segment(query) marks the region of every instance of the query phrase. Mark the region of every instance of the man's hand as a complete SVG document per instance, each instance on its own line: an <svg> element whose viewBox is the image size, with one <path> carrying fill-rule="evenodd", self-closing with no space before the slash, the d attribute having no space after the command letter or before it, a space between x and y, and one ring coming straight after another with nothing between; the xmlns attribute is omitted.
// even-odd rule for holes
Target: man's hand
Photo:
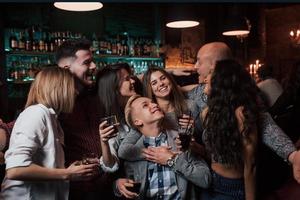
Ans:
<svg viewBox="0 0 300 200"><path fill-rule="evenodd" d="M127 188L129 188L134 186L134 181L130 179L120 178L116 181L116 185L119 192L124 196L129 199L133 199L137 197L139 195L136 193L134 193L128 190Z"/></svg>
<svg viewBox="0 0 300 200"><path fill-rule="evenodd" d="M142 150L143 156L144 156L146 160L157 163L162 165L166 165L167 164L167 160L177 154L179 153L171 151L171 147L167 146L160 146L158 147L149 147L145 149Z"/></svg>
<svg viewBox="0 0 300 200"><path fill-rule="evenodd" d="M196 69L194 68L166 68L167 72L176 76L188 76L192 74L192 72L196 71Z"/></svg>

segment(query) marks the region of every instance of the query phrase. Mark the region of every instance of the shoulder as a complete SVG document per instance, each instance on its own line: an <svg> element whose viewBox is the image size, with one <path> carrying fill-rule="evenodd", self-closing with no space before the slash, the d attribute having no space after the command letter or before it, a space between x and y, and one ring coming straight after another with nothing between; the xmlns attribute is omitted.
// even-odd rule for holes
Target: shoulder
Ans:
<svg viewBox="0 0 300 200"><path fill-rule="evenodd" d="M35 127L38 126L38 127L45 126L45 125L50 118L51 116L51 110L52 110L54 114L54 111L41 104L38 104L27 107L21 114L20 114L16 121L14 128L17 127L30 128L30 129Z"/></svg>
<svg viewBox="0 0 300 200"><path fill-rule="evenodd" d="M208 112L208 107L206 107L206 109L205 107L201 113L201 118L204 119L205 119L206 116Z"/></svg>
<svg viewBox="0 0 300 200"><path fill-rule="evenodd" d="M33 105L26 108L20 115L20 117L25 118L23 117L36 118L44 117L50 114L50 113L49 109L45 106L41 104L35 104L37 105Z"/></svg>

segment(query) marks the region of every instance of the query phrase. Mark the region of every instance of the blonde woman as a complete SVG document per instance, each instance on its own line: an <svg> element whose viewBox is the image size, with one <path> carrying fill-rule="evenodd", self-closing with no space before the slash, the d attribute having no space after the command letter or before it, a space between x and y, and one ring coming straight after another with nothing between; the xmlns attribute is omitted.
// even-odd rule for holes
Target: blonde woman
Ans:
<svg viewBox="0 0 300 200"><path fill-rule="evenodd" d="M73 108L75 95L76 94L73 76L66 70L55 67L51 67L43 70L38 74L30 89L25 109L19 116L14 126L10 140L9 148L5 154L6 172L2 187L1 199L19 199L28 200L26 199L68 200L69 180L82 180L90 177L95 168L95 164L85 165L77 165L74 163L67 168L64 168L65 161L63 148L64 142L64 135L56 116L62 112L71 112Z"/></svg>

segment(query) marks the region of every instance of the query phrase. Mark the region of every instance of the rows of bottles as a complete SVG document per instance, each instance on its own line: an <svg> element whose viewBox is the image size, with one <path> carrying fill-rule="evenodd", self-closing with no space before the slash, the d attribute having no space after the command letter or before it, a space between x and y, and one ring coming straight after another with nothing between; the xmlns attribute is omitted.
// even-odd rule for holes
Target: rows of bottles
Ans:
<svg viewBox="0 0 300 200"><path fill-rule="evenodd" d="M54 52L65 40L73 38L86 38L86 36L81 33L74 33L70 31L47 31L37 26L33 26L25 29L20 29L12 28L6 30L6 34L8 39L6 42L5 49L9 51L29 51L50 52ZM119 34L114 36L102 35L101 36L93 33L90 39L92 43L92 50L95 54L108 55L129 56L142 57L140 56L155 57L163 57L163 46L159 40L154 40L150 38L138 37L129 37L128 34Z"/></svg>
<svg viewBox="0 0 300 200"><path fill-rule="evenodd" d="M12 81L25 82L34 80L35 77L38 72L44 67L46 67L53 64L54 63L54 57L45 55L41 56L28 56L24 55L20 56L13 55L15 56L9 55L6 60L7 60L7 81Z"/></svg>
<svg viewBox="0 0 300 200"><path fill-rule="evenodd" d="M97 36L94 32L92 39L92 50L97 54L112 55L127 56L142 57L140 56L155 57L162 57L164 53L163 54L163 49L162 45L159 40L153 40L149 38L135 37L130 37L126 34L117 35L114 37L105 36L101 37Z"/></svg>
<svg viewBox="0 0 300 200"><path fill-rule="evenodd" d="M7 81L12 82L29 82L33 80L38 72L43 68L54 64L55 60L53 55L39 55L35 56L29 55L17 55L9 54L6 59L7 69ZM122 59L108 58L109 57L103 58L99 57L95 59L95 62L98 70L108 65L113 64L125 62L129 64L133 69L135 74L140 74L146 71L150 66L154 66L164 68L164 63L163 59L159 58L138 59L130 58L130 57Z"/></svg>
<svg viewBox="0 0 300 200"><path fill-rule="evenodd" d="M9 39L5 41L5 49L9 51L29 51L50 52L54 52L58 46L59 46L66 40L72 38L79 38L83 37L81 33L73 33L69 31L59 32L55 32L45 31L39 27L35 26L25 29L18 29L14 28L6 30L7 39Z"/></svg>

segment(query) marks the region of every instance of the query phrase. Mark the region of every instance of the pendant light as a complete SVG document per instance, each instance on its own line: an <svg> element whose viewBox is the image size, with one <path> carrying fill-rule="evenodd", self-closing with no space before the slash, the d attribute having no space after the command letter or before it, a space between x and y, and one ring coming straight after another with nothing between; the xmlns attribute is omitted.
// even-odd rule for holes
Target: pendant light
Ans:
<svg viewBox="0 0 300 200"><path fill-rule="evenodd" d="M85 11L91 11L101 9L103 6L103 4L99 2L55 2L54 5L56 8L69 11L78 11L76 12Z"/></svg>
<svg viewBox="0 0 300 200"><path fill-rule="evenodd" d="M170 28L187 28L197 26L199 25L199 22L194 11L194 9L192 5L188 5L179 4L175 5L169 6L167 8L166 22L166 26Z"/></svg>

